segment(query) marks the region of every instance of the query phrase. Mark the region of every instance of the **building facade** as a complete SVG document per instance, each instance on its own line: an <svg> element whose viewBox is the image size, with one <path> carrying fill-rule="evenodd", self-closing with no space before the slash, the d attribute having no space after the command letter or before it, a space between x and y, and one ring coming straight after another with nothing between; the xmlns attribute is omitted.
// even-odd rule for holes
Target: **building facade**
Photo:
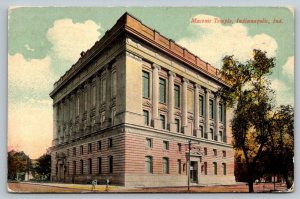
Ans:
<svg viewBox="0 0 300 199"><path fill-rule="evenodd" d="M53 100L53 145L51 149L51 180L62 182L87 183L94 179L103 184L108 178L112 184L119 184L127 187L144 186L186 186L189 181L196 184L230 184L235 182L234 175L234 152L231 144L231 130L229 125L232 113L216 93L219 87L229 87L221 77L219 71L170 39L166 38L158 32L148 27L126 12L117 22L91 49L81 53L81 57L54 85L54 90L49 94ZM191 145L189 154L188 145L189 140Z"/></svg>

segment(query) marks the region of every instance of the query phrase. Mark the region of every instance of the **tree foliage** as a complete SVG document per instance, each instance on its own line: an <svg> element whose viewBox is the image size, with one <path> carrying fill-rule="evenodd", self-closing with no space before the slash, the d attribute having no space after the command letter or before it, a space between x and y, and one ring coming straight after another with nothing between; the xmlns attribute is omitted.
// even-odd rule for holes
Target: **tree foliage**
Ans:
<svg viewBox="0 0 300 199"><path fill-rule="evenodd" d="M15 180L20 178L23 179L26 171L28 173L31 168L31 160L28 155L26 155L23 151L19 152L13 150L8 152L8 179L11 180Z"/></svg>
<svg viewBox="0 0 300 199"><path fill-rule="evenodd" d="M252 59L247 61L246 63L241 63L232 56L227 56L223 58L222 74L231 87L229 89L224 88L219 91L220 93L225 99L228 106L234 109L234 115L231 122L233 138L233 145L235 149L242 151L246 161L248 176L249 192L253 192L253 185L255 169L258 160L268 141L270 121L269 116L274 106L273 100L274 91L270 87L270 83L268 77L275 65L274 63L275 59L267 57L265 52L258 50L254 50Z"/></svg>
<svg viewBox="0 0 300 199"><path fill-rule="evenodd" d="M39 177L39 178L43 178L43 180L48 180L50 179L51 167L51 155L47 154L44 154L38 158L37 161L36 165L35 170Z"/></svg>

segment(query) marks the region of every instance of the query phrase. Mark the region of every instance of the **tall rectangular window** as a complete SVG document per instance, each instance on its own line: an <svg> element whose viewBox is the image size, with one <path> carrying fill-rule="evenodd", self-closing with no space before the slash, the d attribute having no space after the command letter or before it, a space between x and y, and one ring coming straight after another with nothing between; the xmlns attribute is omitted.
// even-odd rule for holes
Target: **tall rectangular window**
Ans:
<svg viewBox="0 0 300 199"><path fill-rule="evenodd" d="M92 174L92 160L90 157L88 160L88 170L89 174Z"/></svg>
<svg viewBox="0 0 300 199"><path fill-rule="evenodd" d="M88 152L89 154L92 153L92 143L89 143L88 146Z"/></svg>
<svg viewBox="0 0 300 199"><path fill-rule="evenodd" d="M145 110L143 110L144 124L144 125L149 126L149 112Z"/></svg>
<svg viewBox="0 0 300 199"><path fill-rule="evenodd" d="M180 87L178 85L174 85L174 104L175 108L180 108Z"/></svg>
<svg viewBox="0 0 300 199"><path fill-rule="evenodd" d="M164 129L166 129L165 119L165 115L160 115L161 128Z"/></svg>
<svg viewBox="0 0 300 199"><path fill-rule="evenodd" d="M83 174L84 172L84 167L83 160L80 160L80 174Z"/></svg>
<svg viewBox="0 0 300 199"><path fill-rule="evenodd" d="M95 107L96 103L96 87L97 86L93 85L92 90L92 106Z"/></svg>
<svg viewBox="0 0 300 199"><path fill-rule="evenodd" d="M146 138L146 145L148 148L152 148L153 146L152 139L150 138Z"/></svg>
<svg viewBox="0 0 300 199"><path fill-rule="evenodd" d="M214 175L217 175L217 162L213 162L213 169Z"/></svg>
<svg viewBox="0 0 300 199"><path fill-rule="evenodd" d="M76 161L73 161L73 175L76 175Z"/></svg>
<svg viewBox="0 0 300 199"><path fill-rule="evenodd" d="M153 172L153 161L151 156L146 156L145 159L146 167L146 171L148 174L152 174Z"/></svg>
<svg viewBox="0 0 300 199"><path fill-rule="evenodd" d="M200 126L201 139L202 138L204 137L204 130L203 126Z"/></svg>
<svg viewBox="0 0 300 199"><path fill-rule="evenodd" d="M162 103L166 103L166 80L161 78L159 78L159 102Z"/></svg>
<svg viewBox="0 0 300 199"><path fill-rule="evenodd" d="M102 96L102 102L105 102L106 98L106 79L103 79L102 82L101 88L102 94L101 92Z"/></svg>
<svg viewBox="0 0 300 199"><path fill-rule="evenodd" d="M109 156L109 173L113 173L113 156Z"/></svg>
<svg viewBox="0 0 300 199"><path fill-rule="evenodd" d="M163 149L165 150L169 150L169 142L167 141L163 141Z"/></svg>
<svg viewBox="0 0 300 199"><path fill-rule="evenodd" d="M207 166L207 162L204 162L204 173L206 176L208 172L206 171L208 170Z"/></svg>
<svg viewBox="0 0 300 199"><path fill-rule="evenodd" d="M178 143L178 151L181 152L181 143Z"/></svg>
<svg viewBox="0 0 300 199"><path fill-rule="evenodd" d="M73 155L75 158L76 154L76 147L73 147Z"/></svg>
<svg viewBox="0 0 300 199"><path fill-rule="evenodd" d="M101 141L98 141L97 143L98 147L98 151L100 151L102 147L102 145Z"/></svg>
<svg viewBox="0 0 300 199"><path fill-rule="evenodd" d="M199 112L200 116L204 116L204 96L200 95L199 98Z"/></svg>
<svg viewBox="0 0 300 199"><path fill-rule="evenodd" d="M164 174L168 174L169 172L169 159L165 157L163 159L163 172Z"/></svg>
<svg viewBox="0 0 300 199"><path fill-rule="evenodd" d="M182 171L181 166L181 160L179 158L177 161L178 174L181 174L181 169Z"/></svg>
<svg viewBox="0 0 300 199"><path fill-rule="evenodd" d="M180 120L179 119L175 119L175 122L176 132L180 132Z"/></svg>
<svg viewBox="0 0 300 199"><path fill-rule="evenodd" d="M207 155L207 149L208 148L204 147L204 155Z"/></svg>
<svg viewBox="0 0 300 199"><path fill-rule="evenodd" d="M223 176L224 175L226 175L226 163L222 163Z"/></svg>
<svg viewBox="0 0 300 199"><path fill-rule="evenodd" d="M149 84L150 86L149 73L144 71L142 72L143 86L143 98L149 98L150 96L150 89Z"/></svg>
<svg viewBox="0 0 300 199"><path fill-rule="evenodd" d="M213 100L209 100L209 115L210 119L214 119L214 105Z"/></svg>
<svg viewBox="0 0 300 199"><path fill-rule="evenodd" d="M112 97L116 96L117 84L117 79L116 72L113 72L112 75L112 90L111 94L112 92Z"/></svg>
<svg viewBox="0 0 300 199"><path fill-rule="evenodd" d="M102 172L102 158L100 157L98 157L98 174L101 174Z"/></svg>
<svg viewBox="0 0 300 199"><path fill-rule="evenodd" d="M219 122L224 122L224 104L220 103L219 106Z"/></svg>
<svg viewBox="0 0 300 199"><path fill-rule="evenodd" d="M113 142L112 138L108 138L108 148L112 148L113 146Z"/></svg>
<svg viewBox="0 0 300 199"><path fill-rule="evenodd" d="M80 148L80 155L83 155L83 145L81 145Z"/></svg>

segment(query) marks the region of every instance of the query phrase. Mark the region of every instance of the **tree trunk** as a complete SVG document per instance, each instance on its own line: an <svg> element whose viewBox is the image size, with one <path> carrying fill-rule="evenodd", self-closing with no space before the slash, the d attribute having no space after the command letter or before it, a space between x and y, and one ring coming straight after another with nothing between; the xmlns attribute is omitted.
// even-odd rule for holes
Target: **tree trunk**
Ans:
<svg viewBox="0 0 300 199"><path fill-rule="evenodd" d="M251 165L251 162L249 166L248 164L248 189L249 193L253 193L254 192L253 181L254 167L255 166Z"/></svg>

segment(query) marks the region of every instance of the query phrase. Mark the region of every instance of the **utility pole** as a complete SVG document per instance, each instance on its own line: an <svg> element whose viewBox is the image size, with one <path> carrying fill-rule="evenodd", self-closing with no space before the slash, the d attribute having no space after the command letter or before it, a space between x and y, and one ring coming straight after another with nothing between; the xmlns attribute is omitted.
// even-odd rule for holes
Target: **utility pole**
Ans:
<svg viewBox="0 0 300 199"><path fill-rule="evenodd" d="M190 191L190 156L191 144L191 140L189 140L188 143L188 170L187 168L188 174L188 191Z"/></svg>

